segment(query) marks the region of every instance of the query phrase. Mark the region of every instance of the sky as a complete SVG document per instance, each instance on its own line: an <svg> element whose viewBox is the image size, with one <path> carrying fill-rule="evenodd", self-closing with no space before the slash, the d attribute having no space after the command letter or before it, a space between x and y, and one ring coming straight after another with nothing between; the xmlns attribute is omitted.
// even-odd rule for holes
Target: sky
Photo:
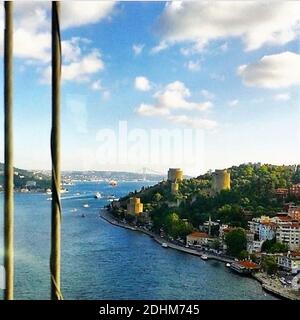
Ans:
<svg viewBox="0 0 300 320"><path fill-rule="evenodd" d="M291 164L300 163L300 114L299 97L300 75L300 1L263 2L255 1L191 1L161 2L63 1L61 11L62 51L63 55L61 95L62 133L62 169L67 170L122 170L140 172L145 168L150 172L165 173L168 167L181 167L187 175L197 175L211 169L220 169L247 162L256 162L278 164ZM14 11L14 156L15 166L27 169L47 169L51 168L50 153L51 102L51 35L50 2L37 1L15 2ZM0 161L3 161L3 114L1 114L0 149ZM3 33L0 34L0 50L3 57ZM3 29L3 11L0 11L0 24ZM3 88L3 78L0 83Z"/></svg>

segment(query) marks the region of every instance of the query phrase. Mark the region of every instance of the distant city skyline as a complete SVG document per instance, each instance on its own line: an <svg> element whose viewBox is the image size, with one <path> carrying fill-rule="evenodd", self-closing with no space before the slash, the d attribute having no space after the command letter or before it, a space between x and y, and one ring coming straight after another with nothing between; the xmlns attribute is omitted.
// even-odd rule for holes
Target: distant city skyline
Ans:
<svg viewBox="0 0 300 320"><path fill-rule="evenodd" d="M62 13L61 17L63 62L62 71L62 170L107 170L141 172L144 166L158 172L165 172L170 167L182 167L184 174L196 176L211 169L221 169L247 162L256 162L276 164L300 164L300 106L299 101L300 71L300 1L268 2L251 1L147 2L77 1L73 2L62 2ZM15 2L14 42L14 163L16 167L27 169L47 169L51 168L50 151L51 98L50 75L51 44L50 23L50 2ZM160 154L160 143L151 136L154 129L169 133L177 129L182 146L176 139L170 150ZM0 161L4 159L3 126L0 132ZM115 143L103 138L106 132L114 132L117 138ZM126 123L129 136L119 135L120 123ZM193 139L183 139L186 130L192 130ZM3 57L3 31L0 37L0 51ZM3 7L0 7L0 23L3 29ZM3 73L3 59L0 67ZM0 82L3 89L3 76ZM3 111L0 118L3 124Z"/></svg>

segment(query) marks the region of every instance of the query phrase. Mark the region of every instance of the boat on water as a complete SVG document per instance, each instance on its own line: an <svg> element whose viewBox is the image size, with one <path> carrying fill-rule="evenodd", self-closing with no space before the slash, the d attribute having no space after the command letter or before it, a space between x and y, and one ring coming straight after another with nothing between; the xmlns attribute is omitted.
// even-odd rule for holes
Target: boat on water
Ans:
<svg viewBox="0 0 300 320"><path fill-rule="evenodd" d="M201 259L204 260L208 260L208 256L204 254L202 256L201 254Z"/></svg>
<svg viewBox="0 0 300 320"><path fill-rule="evenodd" d="M94 196L95 199L100 199L102 197L100 192L97 192Z"/></svg>
<svg viewBox="0 0 300 320"><path fill-rule="evenodd" d="M84 208L88 208L89 206L89 204L84 204L83 206Z"/></svg>
<svg viewBox="0 0 300 320"><path fill-rule="evenodd" d="M164 248L168 248L168 244L164 242L160 245Z"/></svg>
<svg viewBox="0 0 300 320"><path fill-rule="evenodd" d="M107 183L110 183L108 184L114 187L117 186L117 181L115 180L111 180Z"/></svg>
<svg viewBox="0 0 300 320"><path fill-rule="evenodd" d="M52 191L49 187L46 191L46 194L51 195L52 193Z"/></svg>
<svg viewBox="0 0 300 320"><path fill-rule="evenodd" d="M74 208L69 211L71 212L77 212L77 210L78 209Z"/></svg>
<svg viewBox="0 0 300 320"><path fill-rule="evenodd" d="M226 263L226 267L230 267L232 265L230 263Z"/></svg>
<svg viewBox="0 0 300 320"><path fill-rule="evenodd" d="M85 214L82 214L81 217L84 218L85 216Z"/></svg>

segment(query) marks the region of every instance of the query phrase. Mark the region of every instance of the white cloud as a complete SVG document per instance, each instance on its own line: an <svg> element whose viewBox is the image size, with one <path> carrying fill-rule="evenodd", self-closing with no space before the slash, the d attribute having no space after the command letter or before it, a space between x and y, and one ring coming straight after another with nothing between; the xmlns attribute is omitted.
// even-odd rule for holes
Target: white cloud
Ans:
<svg viewBox="0 0 300 320"><path fill-rule="evenodd" d="M230 37L237 37L241 38L245 46L246 50L254 50L266 45L282 45L290 41L295 39L299 36L300 10L300 3L297 1L271 1L267 2L253 1L183 1L179 2L168 2L155 27L155 32L160 36L161 40L159 47L164 49L169 45L188 42L193 45L190 52L186 51L184 53L200 52L208 42L215 40L224 39Z"/></svg>
<svg viewBox="0 0 300 320"><path fill-rule="evenodd" d="M212 120L191 116L184 114L173 114L173 111L178 110L195 111L204 111L212 107L212 103L208 101L201 103L188 101L187 99L191 96L189 89L185 87L184 82L176 81L166 85L163 89L156 92L153 96L155 103L153 104L148 104L142 103L139 107L135 109L135 112L141 116L154 116L161 117L166 120L173 123L190 127L196 128L211 129L217 126L216 122Z"/></svg>
<svg viewBox="0 0 300 320"><path fill-rule="evenodd" d="M61 18L62 28L76 27L93 23L97 23L110 15L116 2L112 1L63 1L61 8Z"/></svg>
<svg viewBox="0 0 300 320"><path fill-rule="evenodd" d="M248 86L262 87L271 89L282 88L286 88L291 86L300 84L300 54L293 53L289 51L278 54L264 56L257 62L246 65L243 65L238 68L237 72L241 77L244 84Z"/></svg>
<svg viewBox="0 0 300 320"><path fill-rule="evenodd" d="M280 93L275 95L274 95L273 99L276 101L287 101L291 99L289 98L291 98L289 93Z"/></svg>
<svg viewBox="0 0 300 320"><path fill-rule="evenodd" d="M91 85L91 89L95 91L102 91L103 89L101 82L101 80L98 80L94 81Z"/></svg>
<svg viewBox="0 0 300 320"><path fill-rule="evenodd" d="M40 1L16 1L14 8L14 53L15 57L21 58L30 62L49 63L51 56L50 52L51 48L51 9L50 2ZM100 21L106 17L112 12L115 2L111 1L77 1L73 2L65 1L61 3L61 22L62 28L67 28L85 25L91 23L95 23ZM67 61L75 61L76 57L79 53L79 43L75 43L74 39L62 41L63 53ZM3 6L0 6L0 26L3 30L4 21ZM0 33L0 51L3 52L3 33Z"/></svg>
<svg viewBox="0 0 300 320"><path fill-rule="evenodd" d="M201 69L201 65L199 61L198 60L196 61L189 60L185 65L188 70L192 71L196 72L194 71L199 71Z"/></svg>
<svg viewBox="0 0 300 320"><path fill-rule="evenodd" d="M228 43L226 42L224 43L220 46L221 51L223 52L227 52L228 50Z"/></svg>
<svg viewBox="0 0 300 320"><path fill-rule="evenodd" d="M135 78L134 85L135 89L141 91L149 91L151 89L151 85L149 80L145 77L143 76L139 76Z"/></svg>
<svg viewBox="0 0 300 320"><path fill-rule="evenodd" d="M144 48L144 44L133 44L132 49L135 56L136 54L136 56L142 53L142 52Z"/></svg>
<svg viewBox="0 0 300 320"><path fill-rule="evenodd" d="M93 91L97 91L101 92L102 99L104 100L108 100L110 97L110 91L103 86L101 82L101 80L97 80L93 82L92 82L90 86L90 87Z"/></svg>
<svg viewBox="0 0 300 320"><path fill-rule="evenodd" d="M135 111L138 114L142 116L164 116L169 114L169 110L167 109L158 108L152 105L142 103Z"/></svg>
<svg viewBox="0 0 300 320"><path fill-rule="evenodd" d="M217 122L212 120L205 119L197 117L192 117L185 115L171 115L166 118L173 123L178 124L180 124L189 127L201 129L213 129L217 127Z"/></svg>
<svg viewBox="0 0 300 320"><path fill-rule="evenodd" d="M204 89L200 91L201 95L206 99L210 100L214 100L215 98L215 94L205 89Z"/></svg>
<svg viewBox="0 0 300 320"><path fill-rule="evenodd" d="M194 110L203 111L209 109L212 105L211 101L201 102L192 102L187 100L191 95L189 89L185 87L184 83L179 81L175 81L165 86L163 90L158 91L153 95L156 101L156 105L158 108L175 109L179 109Z"/></svg>
<svg viewBox="0 0 300 320"><path fill-rule="evenodd" d="M231 107L237 106L239 104L239 100L237 99L232 100L228 101L228 105Z"/></svg>
<svg viewBox="0 0 300 320"><path fill-rule="evenodd" d="M161 42L156 46L151 49L150 53L153 54L159 53L161 51L165 50L168 46L166 42L164 41Z"/></svg>
<svg viewBox="0 0 300 320"><path fill-rule="evenodd" d="M66 81L85 82L90 80L90 76L104 69L104 64L101 58L100 51L94 50L86 55L82 57L77 61L62 65L62 81ZM51 68L49 65L42 73L42 77L41 81L44 83L50 83L51 79Z"/></svg>

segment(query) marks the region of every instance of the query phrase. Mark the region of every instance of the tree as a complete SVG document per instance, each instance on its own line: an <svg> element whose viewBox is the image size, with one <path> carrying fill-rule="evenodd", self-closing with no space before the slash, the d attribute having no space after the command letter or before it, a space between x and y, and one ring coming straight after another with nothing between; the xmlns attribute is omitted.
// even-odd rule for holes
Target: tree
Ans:
<svg viewBox="0 0 300 320"><path fill-rule="evenodd" d="M228 233L225 238L225 242L227 246L227 250L229 254L236 257L240 257L242 251L246 249L247 245L247 241L246 236L244 229L240 228L236 228Z"/></svg>
<svg viewBox="0 0 300 320"><path fill-rule="evenodd" d="M265 272L270 275L276 273L278 269L277 260L276 262L276 257L272 256L265 256L262 261L261 264L262 267Z"/></svg>
<svg viewBox="0 0 300 320"><path fill-rule="evenodd" d="M263 242L261 251L263 252L270 253L284 253L288 251L288 249L287 245L282 243L276 242L275 238L271 240L267 240Z"/></svg>
<svg viewBox="0 0 300 320"><path fill-rule="evenodd" d="M154 194L153 199L154 202L158 202L162 200L161 199L164 197L158 192Z"/></svg>

